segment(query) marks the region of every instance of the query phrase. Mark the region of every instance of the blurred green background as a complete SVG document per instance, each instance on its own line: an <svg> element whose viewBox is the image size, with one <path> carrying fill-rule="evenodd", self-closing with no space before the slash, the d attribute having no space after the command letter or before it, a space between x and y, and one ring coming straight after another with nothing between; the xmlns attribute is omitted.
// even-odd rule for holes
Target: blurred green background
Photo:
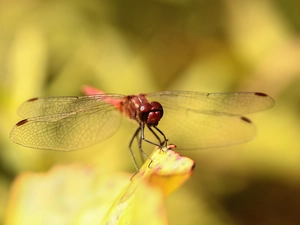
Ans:
<svg viewBox="0 0 300 225"><path fill-rule="evenodd" d="M135 171L126 147L132 134L126 122L119 132L107 141L85 150L66 153L29 149L11 143L8 137L10 130L20 119L16 113L18 106L27 99L38 96L81 95L81 86L87 83L107 92L127 94L165 90L189 90L205 92L258 91L267 93L275 99L276 105L270 110L249 116L258 127L258 135L252 142L230 147L180 153L196 160L195 174L191 180L167 199L167 210L171 224L300 224L300 90L300 26L299 1L291 0L247 0L243 1L235 0L214 1L202 0L140 0L37 1L10 1L0 0L0 7L0 159L0 221L4 221L10 185L15 176L25 171L45 171L54 164L80 162L101 166L108 173L118 171Z"/></svg>

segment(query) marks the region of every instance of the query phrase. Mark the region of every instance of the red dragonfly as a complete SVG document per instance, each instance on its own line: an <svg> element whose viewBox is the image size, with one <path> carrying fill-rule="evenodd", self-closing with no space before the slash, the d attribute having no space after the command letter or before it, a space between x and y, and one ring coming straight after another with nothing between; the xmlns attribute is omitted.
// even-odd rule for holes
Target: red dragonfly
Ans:
<svg viewBox="0 0 300 225"><path fill-rule="evenodd" d="M137 167L131 148L134 139L138 137L138 146L141 153L145 154L142 150L142 140L161 147L167 145L167 139L177 144L178 149L201 149L228 145L242 142L252 139L255 135L255 127L249 119L242 115L268 109L274 105L274 100L266 94L257 92L215 93L207 93L184 91L167 91L134 95L108 94L86 86L85 91L88 96L72 97L59 97L33 98L22 104L17 113L25 119L15 125L10 134L10 139L14 142L23 146L41 149L68 151L84 148L107 139L118 130L123 115L137 122L139 126L130 141L129 148L136 167ZM158 142L152 141L145 138L145 126L149 129Z"/></svg>

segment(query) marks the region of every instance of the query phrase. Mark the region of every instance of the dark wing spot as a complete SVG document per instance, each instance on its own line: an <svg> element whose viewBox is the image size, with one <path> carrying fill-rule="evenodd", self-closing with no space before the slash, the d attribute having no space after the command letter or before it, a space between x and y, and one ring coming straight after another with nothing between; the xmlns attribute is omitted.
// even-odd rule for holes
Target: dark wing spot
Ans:
<svg viewBox="0 0 300 225"><path fill-rule="evenodd" d="M265 97L269 95L263 93L257 92L254 94L258 96Z"/></svg>
<svg viewBox="0 0 300 225"><path fill-rule="evenodd" d="M26 102L30 102L38 100L38 98L36 97L31 99L30 99Z"/></svg>
<svg viewBox="0 0 300 225"><path fill-rule="evenodd" d="M25 119L21 121L16 124L16 126L20 126L28 122L28 119Z"/></svg>
<svg viewBox="0 0 300 225"><path fill-rule="evenodd" d="M252 121L246 117L242 116L240 118L244 121L250 123L252 123Z"/></svg>

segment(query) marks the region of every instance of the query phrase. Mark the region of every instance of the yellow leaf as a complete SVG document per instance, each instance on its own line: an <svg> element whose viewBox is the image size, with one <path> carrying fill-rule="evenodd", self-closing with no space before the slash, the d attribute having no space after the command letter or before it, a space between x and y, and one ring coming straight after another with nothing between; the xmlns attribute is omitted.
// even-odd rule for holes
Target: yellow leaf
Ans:
<svg viewBox="0 0 300 225"><path fill-rule="evenodd" d="M74 224L78 225L89 224L127 224L164 225L168 223L165 211L164 202L165 196L179 186L191 175L194 164L192 160L180 156L175 152L171 150L174 146L161 150L157 148L151 156L152 162L148 160L142 167L139 173L134 176L122 173L116 174L106 174L101 173L101 168L76 164L65 166L56 166L46 173L23 173L16 179L12 187L11 192L6 221L5 225L41 225L53 224L58 225Z"/></svg>
<svg viewBox="0 0 300 225"><path fill-rule="evenodd" d="M166 221L163 201L164 197L177 188L192 175L192 171L194 167L194 162L190 159L179 155L179 154L172 150L176 146L172 145L162 149L157 148L150 157L152 161L148 160L146 161L138 173L132 178L132 182L123 191L117 199L111 209L106 216L102 224L150 224L157 225L162 224L167 224L167 219Z"/></svg>
<svg viewBox="0 0 300 225"><path fill-rule="evenodd" d="M152 160L152 162L149 160L145 162L140 171L134 178L133 181L137 179L145 179L153 185L160 187L164 195L168 195L174 190L186 181L192 174L194 167L194 161L186 157L181 156L176 152L172 150L175 148L175 145L170 145L162 150L158 149L155 150L150 157Z"/></svg>

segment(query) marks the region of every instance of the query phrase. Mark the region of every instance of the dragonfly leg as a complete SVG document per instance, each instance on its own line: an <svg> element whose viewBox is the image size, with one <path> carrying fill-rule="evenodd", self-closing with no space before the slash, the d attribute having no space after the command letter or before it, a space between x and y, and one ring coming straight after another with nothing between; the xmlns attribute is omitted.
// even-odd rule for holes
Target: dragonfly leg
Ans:
<svg viewBox="0 0 300 225"><path fill-rule="evenodd" d="M129 145L129 149L131 157L133 161L137 172L139 172L139 168L135 158L134 154L132 150L132 144L134 139L138 137L139 132L141 131L141 127L138 127L130 141Z"/></svg>
<svg viewBox="0 0 300 225"><path fill-rule="evenodd" d="M167 146L167 141L168 141L166 137L162 131L156 127L153 128L160 133L163 137L164 140L162 141L161 139L155 131L151 127L147 125L147 127L156 138L159 142L159 144L156 143L149 140L145 138L145 132L144 134L145 124L143 123L141 123L139 127L138 127L130 141L129 146L130 153L136 169L138 173L139 169L139 168L135 158L134 154L132 150L132 144L134 139L137 138L138 140L138 144L139 152L141 159L144 163L145 159L143 158L145 157L150 160L150 162L148 166L149 168L152 162L152 159L143 151L142 146L142 142L144 141L156 146L160 147Z"/></svg>
<svg viewBox="0 0 300 225"><path fill-rule="evenodd" d="M154 129L155 129L162 135L164 139L162 143L161 141L157 134L151 129L149 128L151 127L148 127L157 138L158 139L160 143L160 147L165 146L166 148L168 140L165 135L160 129L155 126L154 125Z"/></svg>
<svg viewBox="0 0 300 225"><path fill-rule="evenodd" d="M139 144L138 142L139 150L142 157L142 155L145 156L148 160L149 158L150 162L148 166L149 169L152 162L152 160L142 149L142 141L145 141L151 144L158 146L157 144L146 139L145 140L144 132L145 124L142 123L140 126L141 134L139 140ZM142 159L143 161L143 158Z"/></svg>
<svg viewBox="0 0 300 225"><path fill-rule="evenodd" d="M156 143L149 140L144 137L144 130L142 130L141 135L141 139L144 141L156 146L160 147L166 142L164 141L162 142L158 135L155 132L152 128L153 127L148 126L147 127L159 142L159 144ZM161 134L163 133L157 128L156 128ZM164 138L165 139L166 139L164 135L163 134Z"/></svg>

